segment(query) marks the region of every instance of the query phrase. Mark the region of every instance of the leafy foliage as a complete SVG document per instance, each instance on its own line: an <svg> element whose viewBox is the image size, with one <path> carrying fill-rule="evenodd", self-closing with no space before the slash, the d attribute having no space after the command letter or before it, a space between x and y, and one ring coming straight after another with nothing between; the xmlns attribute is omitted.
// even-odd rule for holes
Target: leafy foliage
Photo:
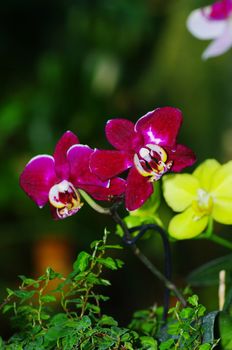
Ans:
<svg viewBox="0 0 232 350"><path fill-rule="evenodd" d="M111 249L121 249L118 245L110 245L106 243L108 233L105 231L104 238L91 244L92 253L80 252L73 266L73 270L66 278L48 267L45 274L36 279L20 276L22 283L17 290L7 289L7 296L1 305L3 313L9 313L16 329L16 333L7 341L0 340L0 349L14 350L51 349L59 349L68 350L75 349L88 350L95 349L102 350L113 349L127 350L139 349L143 350L188 349L194 349L209 350L214 348L215 342L213 336L205 342L204 337L208 331L205 325L205 307L198 303L197 295L191 296L188 300L189 305L184 309L179 303L169 310L169 315L166 325L163 320L163 308L155 306L148 309L135 312L128 328L120 327L117 321L110 316L101 313L101 302L107 300L107 297L96 292L100 286L109 286L110 282L104 278L104 269L116 270L122 267L122 261L107 256L106 252ZM53 280L58 280L58 286L53 291L48 287ZM210 330L214 325L209 325Z"/></svg>

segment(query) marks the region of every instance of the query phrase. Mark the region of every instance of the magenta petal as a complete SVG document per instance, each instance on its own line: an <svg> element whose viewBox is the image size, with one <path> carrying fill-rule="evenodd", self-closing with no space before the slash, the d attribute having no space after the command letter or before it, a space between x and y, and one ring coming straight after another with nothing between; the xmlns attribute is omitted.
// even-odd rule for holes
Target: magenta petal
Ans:
<svg viewBox="0 0 232 350"><path fill-rule="evenodd" d="M116 149L121 150L138 150L136 149L142 146L142 140L143 142L141 135L140 135L134 131L134 123L126 119L112 119L107 122L105 132L106 130L106 135L108 140Z"/></svg>
<svg viewBox="0 0 232 350"><path fill-rule="evenodd" d="M179 172L186 167L190 166L194 164L196 160L196 157L193 151L184 145L178 144L176 147L175 151L168 151L168 154L169 160L174 160L172 168L171 166L171 171L175 172Z"/></svg>
<svg viewBox="0 0 232 350"><path fill-rule="evenodd" d="M129 173L127 180L127 184L125 197L125 201L126 209L130 211L136 210L137 209L143 205L146 200L150 197L153 192L153 184L150 182L148 182L148 178L146 177L141 176L135 168L132 168Z"/></svg>
<svg viewBox="0 0 232 350"><path fill-rule="evenodd" d="M110 181L101 181L95 174L91 172L89 164L90 157L94 151L88 146L79 144L80 145L75 145L71 147L67 153L67 158L69 162L70 166L70 180L77 188L79 184L94 185L105 187L108 187Z"/></svg>
<svg viewBox="0 0 232 350"><path fill-rule="evenodd" d="M98 186L80 185L81 190L82 189L91 195L94 199L99 200L108 201L112 200L115 196L119 196L123 194L125 191L126 184L125 180L124 180L120 178L115 178L110 181L110 185L109 188L103 188Z"/></svg>
<svg viewBox="0 0 232 350"><path fill-rule="evenodd" d="M158 145L171 146L175 145L178 132L182 122L182 114L180 110L175 108L169 107L165 107L159 108L153 111L146 114L146 115L139 119L135 126L135 130L143 135L145 144L154 143Z"/></svg>
<svg viewBox="0 0 232 350"><path fill-rule="evenodd" d="M202 9L202 10L204 14L208 19L215 20L221 20L226 19L230 16L232 9L232 4L231 0L220 0L222 1L217 1L210 6L210 12L208 7Z"/></svg>
<svg viewBox="0 0 232 350"><path fill-rule="evenodd" d="M54 156L55 162L55 167L57 175L61 180L68 179L69 177L69 165L67 159L67 152L69 148L75 144L79 144L79 141L76 135L70 131L66 131L59 140L55 148Z"/></svg>
<svg viewBox="0 0 232 350"><path fill-rule="evenodd" d="M57 179L55 171L54 158L50 156L46 155L39 155L39 156L32 158L26 166L23 171L20 177L20 185L27 194L39 207L43 207L48 201L48 195L49 191L53 185L57 182Z"/></svg>
<svg viewBox="0 0 232 350"><path fill-rule="evenodd" d="M133 165L133 154L129 152L118 151L104 150L95 150L91 157L90 162L90 167L93 172L103 180L109 179L116 176L124 171Z"/></svg>

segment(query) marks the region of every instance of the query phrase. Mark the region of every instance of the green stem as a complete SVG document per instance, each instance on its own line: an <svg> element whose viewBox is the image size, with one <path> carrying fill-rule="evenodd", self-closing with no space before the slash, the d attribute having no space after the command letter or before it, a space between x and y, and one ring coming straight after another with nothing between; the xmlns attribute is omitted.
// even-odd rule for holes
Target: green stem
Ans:
<svg viewBox="0 0 232 350"><path fill-rule="evenodd" d="M214 234L213 234L210 236L205 238L208 239L214 242L227 248L232 250L232 242L229 241Z"/></svg>
<svg viewBox="0 0 232 350"><path fill-rule="evenodd" d="M101 214L110 215L111 215L111 210L109 208L105 208L96 203L87 193L82 190L78 189L78 191L79 191L81 195L85 200L93 209Z"/></svg>
<svg viewBox="0 0 232 350"><path fill-rule="evenodd" d="M177 288L174 283L173 283L162 274L150 261L140 250L134 243L131 247L131 248L134 254L154 275L160 279L169 290L173 291L173 292L180 301L184 307L185 305L186 307L186 302L184 298L180 292ZM81 195L85 200L93 209L101 214L110 215L118 225L120 225L123 231L126 238L130 240L130 234L126 224L125 223L118 214L117 211L117 207L113 206L110 208L105 208L96 203L87 193L82 190L77 190L79 191Z"/></svg>

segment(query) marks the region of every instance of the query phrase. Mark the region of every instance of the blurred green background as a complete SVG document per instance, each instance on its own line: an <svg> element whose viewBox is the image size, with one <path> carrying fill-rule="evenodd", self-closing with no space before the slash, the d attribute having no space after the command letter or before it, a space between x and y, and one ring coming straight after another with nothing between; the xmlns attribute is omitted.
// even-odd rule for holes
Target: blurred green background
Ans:
<svg viewBox="0 0 232 350"><path fill-rule="evenodd" d="M199 161L211 156L225 162L232 156L232 102L231 97L232 51L222 56L205 62L201 61L201 54L208 43L195 39L187 30L185 24L187 16L194 8L206 5L210 1L194 0L65 0L47 1L9 0L1 3L0 20L0 131L1 177L0 203L1 209L0 266L0 297L5 296L5 287L15 287L18 274L37 275L48 264L64 273L69 270L77 252L88 247L92 239L100 239L105 225L113 231L114 226L109 219L96 214L85 205L77 215L63 221L52 221L48 207L40 211L18 186L18 176L30 158L38 154L52 154L57 141L64 131L71 130L76 133L82 143L101 148L110 147L104 137L104 125L109 118L120 117L135 121L148 111L160 106L174 106L183 110L184 120L179 140L195 150ZM156 301L162 303L163 287L132 255L126 248L119 256L127 263L124 269L112 274L112 286L107 293L111 295L111 301L106 303L105 310L120 320L122 324L127 324L133 310L149 306ZM197 241L177 242L173 247L174 277L177 284L184 286L184 277L194 268L214 257L224 254L226 250L217 247L212 243ZM162 249L158 237L140 243L141 247L158 266L162 267ZM211 308L217 307L217 290L200 290L202 300ZM11 331L4 317L0 322L1 335L9 335ZM163 219L167 222L172 212L163 205L162 212Z"/></svg>

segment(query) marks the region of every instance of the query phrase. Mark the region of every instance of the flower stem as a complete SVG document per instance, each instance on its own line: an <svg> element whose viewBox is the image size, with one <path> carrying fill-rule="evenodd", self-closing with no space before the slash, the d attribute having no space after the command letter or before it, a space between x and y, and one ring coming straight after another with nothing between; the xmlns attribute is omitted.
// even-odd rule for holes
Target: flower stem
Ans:
<svg viewBox="0 0 232 350"><path fill-rule="evenodd" d="M150 261L140 250L132 240L132 238L128 228L124 221L122 220L117 211L118 203L115 203L112 207L108 208L103 207L98 204L84 191L79 189L80 194L91 207L96 211L101 214L110 215L117 224L123 229L124 235L126 241L131 242L130 246L134 254L152 273L154 275L163 282L166 287L173 292L180 301L184 307L186 306L186 302L184 298L180 292L175 285L170 281L168 277L167 277L156 268Z"/></svg>
<svg viewBox="0 0 232 350"><path fill-rule="evenodd" d="M81 195L90 206L96 211L101 214L110 215L111 215L111 211L110 208L106 208L101 206L94 201L85 191L78 189Z"/></svg>
<svg viewBox="0 0 232 350"><path fill-rule="evenodd" d="M115 222L119 225L120 225L124 233L125 241L132 242L130 246L135 256L151 271L153 275L154 275L164 283L165 287L172 291L180 301L184 307L185 305L186 307L186 302L180 291L177 288L174 283L172 283L168 277L167 277L157 269L145 255L144 255L133 241L129 230L127 226L123 220L122 220L117 211L113 206L111 209L111 215ZM146 226L150 226L152 225L148 225Z"/></svg>
<svg viewBox="0 0 232 350"><path fill-rule="evenodd" d="M208 239L214 242L227 248L232 250L232 242L229 241L215 234L213 234L210 236L205 238Z"/></svg>

